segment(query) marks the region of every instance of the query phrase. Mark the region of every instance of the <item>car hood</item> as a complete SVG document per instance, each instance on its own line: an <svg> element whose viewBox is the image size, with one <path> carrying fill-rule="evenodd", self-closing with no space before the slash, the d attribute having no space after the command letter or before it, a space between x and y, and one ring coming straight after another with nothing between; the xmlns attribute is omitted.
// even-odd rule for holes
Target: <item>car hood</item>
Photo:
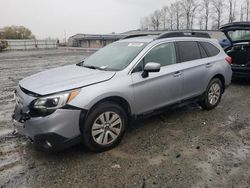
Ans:
<svg viewBox="0 0 250 188"><path fill-rule="evenodd" d="M230 23L222 26L220 27L220 31L224 32L224 33L226 36L230 41L233 44L245 42L250 42L250 22L233 22L235 23ZM244 37L240 37L239 34L243 34ZM243 31L247 31L247 33L240 33Z"/></svg>
<svg viewBox="0 0 250 188"><path fill-rule="evenodd" d="M95 70L75 65L66 66L52 69L46 71L35 74L24 79L19 82L19 85L23 88L31 92L41 95L46 95L50 94L82 87L106 81L112 78L115 74L115 72L109 71Z"/></svg>

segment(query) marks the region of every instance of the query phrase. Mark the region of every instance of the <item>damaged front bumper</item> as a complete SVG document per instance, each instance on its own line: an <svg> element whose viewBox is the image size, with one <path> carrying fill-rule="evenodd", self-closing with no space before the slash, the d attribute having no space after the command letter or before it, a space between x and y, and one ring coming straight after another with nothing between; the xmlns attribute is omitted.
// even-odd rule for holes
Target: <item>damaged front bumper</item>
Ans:
<svg viewBox="0 0 250 188"><path fill-rule="evenodd" d="M29 104L37 98L28 95L18 88L16 92L16 105L13 116L12 115L14 129L16 129L19 134L23 135L31 140L36 148L40 150L52 151L56 151L64 149L69 147L81 141L80 134L80 129L79 125L80 117L85 111L77 108L59 109L55 110L54 112L48 115L44 116L34 116L30 113Z"/></svg>

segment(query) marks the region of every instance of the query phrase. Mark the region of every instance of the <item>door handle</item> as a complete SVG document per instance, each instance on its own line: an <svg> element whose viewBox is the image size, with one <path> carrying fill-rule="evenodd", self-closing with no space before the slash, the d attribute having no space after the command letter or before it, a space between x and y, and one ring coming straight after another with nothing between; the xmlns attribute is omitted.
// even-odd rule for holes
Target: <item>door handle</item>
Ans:
<svg viewBox="0 0 250 188"><path fill-rule="evenodd" d="M174 73L174 77L179 77L182 73L179 71L178 71Z"/></svg>
<svg viewBox="0 0 250 188"><path fill-rule="evenodd" d="M206 66L206 68L209 68L213 66L211 63L207 63Z"/></svg>

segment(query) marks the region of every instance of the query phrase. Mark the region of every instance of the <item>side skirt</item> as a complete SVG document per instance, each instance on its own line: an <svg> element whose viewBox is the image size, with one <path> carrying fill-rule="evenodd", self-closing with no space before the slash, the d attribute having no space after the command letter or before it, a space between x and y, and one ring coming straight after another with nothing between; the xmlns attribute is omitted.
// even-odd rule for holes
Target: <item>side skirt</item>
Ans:
<svg viewBox="0 0 250 188"><path fill-rule="evenodd" d="M142 114L137 115L133 117L135 119L133 120L141 119L145 119L153 116L156 115L163 113L165 111L173 109L182 107L192 103L196 103L202 100L203 96L204 95L202 95L189 99L183 100L173 104L162 107L158 109L152 111L146 112Z"/></svg>

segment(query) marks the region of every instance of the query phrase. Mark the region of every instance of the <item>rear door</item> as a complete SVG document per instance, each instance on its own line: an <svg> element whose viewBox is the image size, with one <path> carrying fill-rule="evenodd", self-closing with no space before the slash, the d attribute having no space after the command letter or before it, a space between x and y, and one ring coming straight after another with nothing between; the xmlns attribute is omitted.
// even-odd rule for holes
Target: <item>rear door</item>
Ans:
<svg viewBox="0 0 250 188"><path fill-rule="evenodd" d="M179 63L181 67L181 71L183 72L184 85L183 83L183 99L186 99L194 97L199 95L203 93L206 87L207 80L208 78L207 73L207 69L209 69L212 65L208 63L206 59L207 55L205 51L198 42L194 41L179 41L177 42L176 42L180 61Z"/></svg>
<svg viewBox="0 0 250 188"><path fill-rule="evenodd" d="M134 94L137 113L139 114L150 111L181 100L182 89L183 85L183 80L182 73L180 70L180 65L176 63L176 54L175 47L174 43L163 43L165 44L160 44L151 49L134 69L131 75L133 83ZM149 73L149 75L146 79L141 76L143 69L144 65L149 62L161 63L161 67L160 72L153 73Z"/></svg>
<svg viewBox="0 0 250 188"><path fill-rule="evenodd" d="M227 37L230 41L231 42L231 46L227 47L224 51L231 57L233 61L232 68L234 72L242 72L242 68L244 72L244 69L249 69L250 65L250 44L249 46L250 40L250 23L248 22L235 22L237 23L232 23L224 25L219 29L223 32L224 32Z"/></svg>
<svg viewBox="0 0 250 188"><path fill-rule="evenodd" d="M248 22L237 22L235 23L231 23L221 26L220 30L225 33L225 34L230 41L234 44L237 43L246 42L250 42L250 23Z"/></svg>

